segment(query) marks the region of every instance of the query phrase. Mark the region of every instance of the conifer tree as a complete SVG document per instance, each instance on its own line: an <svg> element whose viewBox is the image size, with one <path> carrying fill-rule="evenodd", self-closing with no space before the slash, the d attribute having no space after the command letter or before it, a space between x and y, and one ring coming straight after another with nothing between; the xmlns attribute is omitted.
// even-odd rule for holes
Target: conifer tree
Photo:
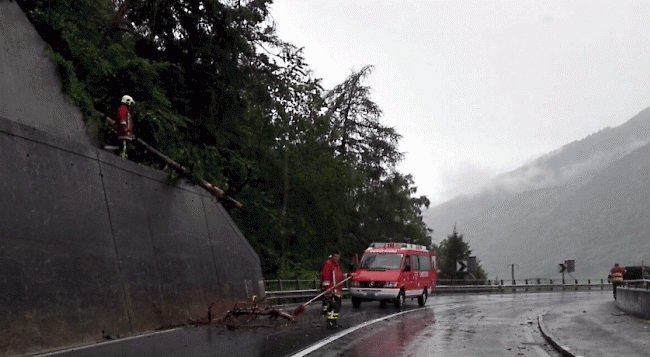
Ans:
<svg viewBox="0 0 650 357"><path fill-rule="evenodd" d="M466 260L471 256L472 252L468 243L463 241L463 235L458 232L456 226L454 224L453 232L446 239L442 241L438 247L437 254L439 265L438 263L439 270L438 279L446 279L463 280L467 278L466 273L457 271L457 262L461 260ZM478 270L474 276L477 280L482 280L486 279L486 275L482 268L479 264Z"/></svg>

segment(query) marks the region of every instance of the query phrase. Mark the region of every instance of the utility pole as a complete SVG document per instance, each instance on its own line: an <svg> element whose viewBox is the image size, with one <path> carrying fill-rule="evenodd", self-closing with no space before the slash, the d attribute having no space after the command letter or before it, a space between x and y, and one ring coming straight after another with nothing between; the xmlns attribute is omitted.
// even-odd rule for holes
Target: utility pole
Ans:
<svg viewBox="0 0 650 357"><path fill-rule="evenodd" d="M565 272L567 269L566 265L562 263L561 262L558 266L559 272L562 273L562 284L565 284Z"/></svg>
<svg viewBox="0 0 650 357"><path fill-rule="evenodd" d="M509 264L509 265L511 268L511 274L513 286L515 283L515 279L514 272L515 264Z"/></svg>

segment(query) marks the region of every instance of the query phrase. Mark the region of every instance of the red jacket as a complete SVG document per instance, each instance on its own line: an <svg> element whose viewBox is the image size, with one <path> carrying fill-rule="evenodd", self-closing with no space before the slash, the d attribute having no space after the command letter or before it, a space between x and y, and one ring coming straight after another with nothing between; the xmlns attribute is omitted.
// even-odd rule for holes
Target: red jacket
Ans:
<svg viewBox="0 0 650 357"><path fill-rule="evenodd" d="M323 290L327 290L336 284L341 282L343 279L343 275L341 270L338 264L333 261L332 259L328 259L321 267L321 279ZM339 296L343 295L342 294L342 284L332 290L333 292Z"/></svg>
<svg viewBox="0 0 650 357"><path fill-rule="evenodd" d="M615 266L610 270L610 274L613 282L621 282L623 279L623 275L625 271L625 269L623 267L619 266Z"/></svg>
<svg viewBox="0 0 650 357"><path fill-rule="evenodd" d="M116 128L118 140L122 141L127 140L134 140L133 129L133 121L127 105L123 104L120 104L117 110L116 117Z"/></svg>

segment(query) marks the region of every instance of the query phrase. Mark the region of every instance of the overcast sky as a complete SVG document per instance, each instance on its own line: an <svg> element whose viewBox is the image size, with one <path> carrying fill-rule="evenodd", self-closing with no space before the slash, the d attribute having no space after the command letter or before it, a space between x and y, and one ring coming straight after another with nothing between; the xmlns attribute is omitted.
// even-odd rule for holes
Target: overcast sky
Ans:
<svg viewBox="0 0 650 357"><path fill-rule="evenodd" d="M406 156L398 170L413 175L419 194L427 195L435 206L501 173L512 170L535 158L608 126L618 126L650 105L650 1L500 1L330 0L274 0L270 10L280 38L304 49L307 62L327 90L342 82L350 73L369 64L375 68L365 84L373 88L372 98L383 111L382 124L395 128L403 136L398 147Z"/></svg>

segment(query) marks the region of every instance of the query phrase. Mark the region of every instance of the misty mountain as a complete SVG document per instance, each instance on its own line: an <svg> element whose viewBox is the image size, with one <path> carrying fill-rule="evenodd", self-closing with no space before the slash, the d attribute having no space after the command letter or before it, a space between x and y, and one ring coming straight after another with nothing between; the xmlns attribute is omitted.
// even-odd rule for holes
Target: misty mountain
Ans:
<svg viewBox="0 0 650 357"><path fill-rule="evenodd" d="M576 272L571 275L579 279L598 277L603 278L615 262L625 265L640 264L642 259L650 259L650 109L642 111L624 124L614 128L607 127L581 140L573 142L538 158L515 170L498 176L486 185L476 189L474 194L460 196L423 212L425 223L443 237L449 236L455 224L491 278L511 279L510 264L515 264L515 278L559 278L558 264L570 259L575 259Z"/></svg>

